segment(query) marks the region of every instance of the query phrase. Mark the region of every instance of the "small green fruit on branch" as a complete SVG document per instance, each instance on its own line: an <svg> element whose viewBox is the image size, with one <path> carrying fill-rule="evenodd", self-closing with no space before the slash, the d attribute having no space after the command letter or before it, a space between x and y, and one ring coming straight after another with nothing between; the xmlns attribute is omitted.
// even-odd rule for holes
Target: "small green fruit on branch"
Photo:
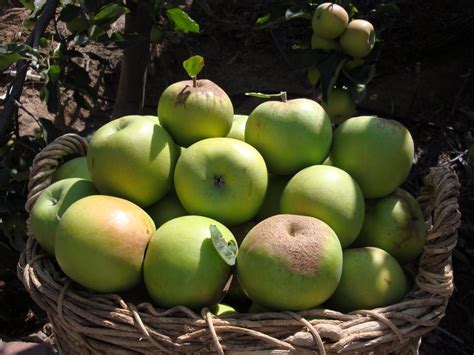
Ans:
<svg viewBox="0 0 474 355"><path fill-rule="evenodd" d="M251 92L245 93L246 96L250 96L260 98L269 99L273 97L280 97L283 102L287 102L287 92L285 91L283 91L277 94L268 94L257 92Z"/></svg>
<svg viewBox="0 0 474 355"><path fill-rule="evenodd" d="M189 58L183 62L183 66L187 73L190 78L192 78L194 87L197 87L197 76L201 71L203 68L205 64L204 59L202 56L196 55Z"/></svg>

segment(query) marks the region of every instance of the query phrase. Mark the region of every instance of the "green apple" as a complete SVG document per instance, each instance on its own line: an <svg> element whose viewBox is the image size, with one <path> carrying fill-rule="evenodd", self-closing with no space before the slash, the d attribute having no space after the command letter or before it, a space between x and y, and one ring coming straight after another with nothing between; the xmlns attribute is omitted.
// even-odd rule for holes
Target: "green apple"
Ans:
<svg viewBox="0 0 474 355"><path fill-rule="evenodd" d="M318 36L328 39L334 39L340 36L345 30L347 26L349 21L349 17L347 12L344 8L339 5L332 3L324 3L319 5L316 9L314 14L312 18L312 28L314 32L318 34Z"/></svg>
<svg viewBox="0 0 474 355"><path fill-rule="evenodd" d="M328 154L332 139L332 130L329 117L322 107L313 100L305 99L296 99L285 101L267 101L256 107L249 116L245 132L245 140L259 151L265 160L270 173L280 175L292 175L306 167L321 163Z"/></svg>
<svg viewBox="0 0 474 355"><path fill-rule="evenodd" d="M84 197L70 206L63 215L57 229L55 249L57 262L65 274L79 284L92 290L100 292L115 292L126 291L137 285L142 280L143 262L148 243L155 230L154 223L144 210L131 202L120 198L102 195Z"/></svg>
<svg viewBox="0 0 474 355"><path fill-rule="evenodd" d="M347 172L332 166L317 165L306 168L299 172L289 181L284 190L281 199L281 213L305 215L317 218L328 224L334 231L338 237L343 248L349 246L357 237L362 227L364 218L364 197L356 181Z"/></svg>
<svg viewBox="0 0 474 355"><path fill-rule="evenodd" d="M347 171L357 182L361 188L365 198L377 198L387 196L403 183L409 174L414 156L414 143L409 131L403 125L397 121L385 119L373 116L361 116L351 118L345 121L336 129L330 155L333 165Z"/></svg>
<svg viewBox="0 0 474 355"><path fill-rule="evenodd" d="M402 300L407 291L407 283L404 272L398 262L389 254L382 249L370 247L364 248L346 249L343 254L343 267L341 280L336 290L328 302L336 309L345 312L363 309L370 309L387 306L393 304Z"/></svg>
<svg viewBox="0 0 474 355"><path fill-rule="evenodd" d="M50 254L54 256L55 236L57 227L62 216L69 206L78 200L90 195L96 195L98 192L90 180L78 178L68 178L56 182L48 186L40 195L34 205L30 213L31 229L40 246Z"/></svg>
<svg viewBox="0 0 474 355"><path fill-rule="evenodd" d="M91 174L93 183L102 194L111 195L124 198L144 207L149 206L156 202L168 192L172 183L174 167L178 156L178 151L173 140L166 130L159 125L156 116L126 116L110 122L98 129L92 137L87 156L89 170Z"/></svg>
<svg viewBox="0 0 474 355"><path fill-rule="evenodd" d="M241 287L250 299L258 304L272 309L298 311L314 307L326 301L332 294L338 285L342 270L342 249L336 234L327 224L313 217L294 215L275 215L261 222L250 231L242 243L237 256L237 274Z"/></svg>
<svg viewBox="0 0 474 355"><path fill-rule="evenodd" d="M192 145L183 152L176 166L174 181L176 191L180 201L188 213L210 217L230 226L239 224L249 220L255 216L263 202L267 188L268 174L264 160L257 150L247 143L231 138L208 138Z"/></svg>
<svg viewBox="0 0 474 355"><path fill-rule="evenodd" d="M331 159L329 155L323 162L322 165L331 166L333 165Z"/></svg>
<svg viewBox="0 0 474 355"><path fill-rule="evenodd" d="M381 248L397 259L399 263L403 265L413 260L422 252L426 239L426 233L423 213L419 205L413 196L406 191L399 188L387 197L376 199L371 199L366 201L366 210L364 222L361 232L356 241L356 245L361 247L370 246Z"/></svg>
<svg viewBox="0 0 474 355"><path fill-rule="evenodd" d="M221 233L224 239L228 242L235 239L229 229L219 222L209 218L200 216L183 216L167 222L156 231L149 244L146 254L144 265L144 280L148 291L151 297L159 306L168 308L177 305L183 305L195 309L216 304L223 297L223 290L229 278L231 268L221 257L215 248L211 238L210 226L215 225Z"/></svg>
<svg viewBox="0 0 474 355"><path fill-rule="evenodd" d="M345 31L339 39L341 49L347 54L355 58L363 58L369 55L373 48L375 43L375 33L373 25L369 21L357 19L350 21Z"/></svg>
<svg viewBox="0 0 474 355"><path fill-rule="evenodd" d="M245 141L245 128L248 117L247 115L234 115L232 126L230 131L227 135L227 137L237 139L243 141Z"/></svg>
<svg viewBox="0 0 474 355"><path fill-rule="evenodd" d="M70 160L59 166L59 167L53 175L52 180L54 182L64 179L71 178L82 178L90 181L92 180L87 166L87 157L79 157Z"/></svg>
<svg viewBox="0 0 474 355"><path fill-rule="evenodd" d="M232 102L226 93L217 85L211 81L207 80L197 80L195 87L192 80L176 82L164 90L159 100L158 109L158 116L161 124L171 135L178 144L187 147L192 144L205 138L218 137L225 137L229 132L232 125L234 112Z"/></svg>
<svg viewBox="0 0 474 355"><path fill-rule="evenodd" d="M336 51L340 49L340 46L338 41L333 39L327 39L319 36L315 33L313 33L311 40L311 49L320 49L325 51L336 50Z"/></svg>
<svg viewBox="0 0 474 355"><path fill-rule="evenodd" d="M332 122L332 123L339 124L353 116L356 110L356 106L351 94L347 89L343 88L333 88L329 94L327 103L322 102L322 106L328 114Z"/></svg>
<svg viewBox="0 0 474 355"><path fill-rule="evenodd" d="M275 215L280 214L280 202L282 194L285 188L291 177L289 176L281 176L269 174L268 185L267 190L264 201L260 209L255 218L257 221L261 221L271 216Z"/></svg>
<svg viewBox="0 0 474 355"><path fill-rule="evenodd" d="M146 211L153 220L155 224L156 228L158 228L166 222L172 219L183 216L188 215L188 213L182 205L177 196L175 191L173 190L167 193L167 195L151 206L146 209Z"/></svg>

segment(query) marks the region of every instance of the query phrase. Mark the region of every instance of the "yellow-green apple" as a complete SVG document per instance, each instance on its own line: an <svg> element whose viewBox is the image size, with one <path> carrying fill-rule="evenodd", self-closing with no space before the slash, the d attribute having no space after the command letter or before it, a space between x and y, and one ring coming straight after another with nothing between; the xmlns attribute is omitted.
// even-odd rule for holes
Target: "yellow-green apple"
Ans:
<svg viewBox="0 0 474 355"><path fill-rule="evenodd" d="M252 111L248 119L245 132L245 141L252 145L262 154L270 173L278 175L292 175L304 168L322 162L328 154L332 139L332 130L329 117L322 107L315 101L307 99L297 99L285 101L268 101L261 104Z"/></svg>
<svg viewBox="0 0 474 355"><path fill-rule="evenodd" d="M289 181L284 190L281 199L281 212L285 213L311 216L319 219L328 224L334 231L338 237L343 248L349 246L356 238L362 228L364 217L364 197L356 181L346 172L336 167L324 165L314 165L299 172Z"/></svg>
<svg viewBox="0 0 474 355"><path fill-rule="evenodd" d="M215 220L201 216L184 216L170 220L157 229L150 242L147 250L144 265L144 280L149 294L154 301L162 307L171 307L177 305L183 305L195 309L199 309L204 306L210 306L219 302L223 295L223 290L230 276L231 266L225 262L216 249L211 238L210 225L216 226L226 242L232 241L236 243L235 238L227 227Z"/></svg>
<svg viewBox="0 0 474 355"><path fill-rule="evenodd" d="M311 40L311 49L320 49L325 51L334 50L339 50L340 46L338 41L333 39L327 39L319 36L315 33L313 33Z"/></svg>
<svg viewBox="0 0 474 355"><path fill-rule="evenodd" d="M291 177L292 176L281 176L277 175L269 174L268 185L267 190L264 201L260 209L255 218L257 221L261 221L271 216L275 215L280 214L280 202L283 191L285 188Z"/></svg>
<svg viewBox="0 0 474 355"><path fill-rule="evenodd" d="M229 132L232 125L234 112L232 102L226 93L217 85L211 81L207 80L197 80L195 87L193 80L176 82L164 90L159 100L158 109L158 116L161 124L171 135L178 144L187 147L192 144L205 138L218 137L225 137Z"/></svg>
<svg viewBox="0 0 474 355"><path fill-rule="evenodd" d="M54 256L55 236L57 227L62 216L68 207L78 200L90 195L96 195L98 192L90 180L78 178L68 178L56 182L47 187L38 198L33 207L30 214L31 227L34 235L40 246L50 254Z"/></svg>
<svg viewBox="0 0 474 355"><path fill-rule="evenodd" d="M382 249L371 247L346 249L343 254L343 267L341 280L336 290L328 302L336 309L345 312L363 309L370 309L387 306L400 301L405 295L407 291L407 281L403 270L396 259Z"/></svg>
<svg viewBox="0 0 474 355"><path fill-rule="evenodd" d="M156 230L152 220L143 209L131 202L120 198L103 195L96 195L83 198L70 206L63 215L57 229L55 248L56 259L63 272L80 285L98 292L118 292L128 290L140 283L142 279L143 263L146 248L151 237Z"/></svg>
<svg viewBox="0 0 474 355"><path fill-rule="evenodd" d="M342 251L340 243L334 231L325 223L313 217L294 215L275 215L261 222L250 231L242 243L237 256L237 274L241 287L250 299L260 305L277 310L287 310L298 311L314 307L327 300L332 294L338 285L342 270Z"/></svg>
<svg viewBox="0 0 474 355"><path fill-rule="evenodd" d="M155 116L126 116L110 122L98 129L92 137L87 155L89 170L94 184L101 193L124 198L144 207L152 205L167 193L172 183L174 169L178 154L177 146L166 130L160 126Z"/></svg>
<svg viewBox="0 0 474 355"><path fill-rule="evenodd" d="M403 183L409 174L414 156L414 144L410 132L398 121L385 119L373 116L360 116L348 119L338 126L335 132L330 154L333 165L347 171L357 182L361 188L365 198L375 198L387 196Z"/></svg>
<svg viewBox="0 0 474 355"><path fill-rule="evenodd" d="M213 218L229 226L239 224L249 220L255 216L263 202L267 188L268 174L264 160L257 150L247 143L231 138L208 138L192 145L183 152L176 165L174 181L176 192L183 206L189 213Z"/></svg>
<svg viewBox="0 0 474 355"><path fill-rule="evenodd" d="M245 141L245 128L248 117L247 115L234 115L232 126L230 131L227 135L227 137L237 139L243 141Z"/></svg>
<svg viewBox="0 0 474 355"><path fill-rule="evenodd" d="M146 211L153 220L157 229L163 224L168 221L175 218L183 216L188 215L188 213L182 205L177 196L175 191L171 190L167 195L151 206L146 209Z"/></svg>
<svg viewBox="0 0 474 355"><path fill-rule="evenodd" d="M314 14L312 18L312 28L314 32L318 34L318 36L329 39L334 39L340 36L345 30L347 26L349 21L349 17L347 12L344 8L339 5L332 3L324 3L319 5L316 9Z"/></svg>
<svg viewBox="0 0 474 355"><path fill-rule="evenodd" d="M59 167L53 175L52 181L55 182L63 179L72 178L81 178L92 181L87 165L87 157L78 157L68 161L61 165Z"/></svg>
<svg viewBox="0 0 474 355"><path fill-rule="evenodd" d="M327 103L322 102L322 106L328 114L332 122L336 124L340 124L347 119L353 116L356 110L356 106L351 94L347 89L343 88L333 88L329 94Z"/></svg>
<svg viewBox="0 0 474 355"><path fill-rule="evenodd" d="M381 248L397 259L399 263L403 265L415 259L423 250L426 238L426 233L423 213L420 206L413 196L406 191L399 188L389 195L383 198L366 200L366 210L364 222L361 232L354 244L361 247L370 246Z"/></svg>
<svg viewBox="0 0 474 355"><path fill-rule="evenodd" d="M373 48L375 43L375 33L373 25L369 21L357 19L350 21L345 31L339 39L341 49L347 54L355 58L363 58L369 55Z"/></svg>

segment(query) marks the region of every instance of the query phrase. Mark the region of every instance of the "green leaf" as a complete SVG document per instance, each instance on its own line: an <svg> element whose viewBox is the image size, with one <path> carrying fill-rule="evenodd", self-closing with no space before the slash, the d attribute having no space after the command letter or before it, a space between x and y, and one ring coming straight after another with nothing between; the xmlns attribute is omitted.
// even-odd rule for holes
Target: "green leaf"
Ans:
<svg viewBox="0 0 474 355"><path fill-rule="evenodd" d="M248 96L259 98L268 99L275 97L279 97L283 99L284 96L286 101L286 92L281 92L277 94L269 94L257 92L246 92L245 95Z"/></svg>
<svg viewBox="0 0 474 355"><path fill-rule="evenodd" d="M20 0L20 1L23 5L26 8L31 11L33 11L35 7L34 2L33 0Z"/></svg>
<svg viewBox="0 0 474 355"><path fill-rule="evenodd" d="M347 58L348 57L339 53L332 52L323 59L316 64L316 66L319 71L321 75L320 82L321 82L322 98L324 102L327 102L328 98L330 92L334 86L338 78L340 72Z"/></svg>
<svg viewBox="0 0 474 355"><path fill-rule="evenodd" d="M200 29L199 24L195 21L184 11L177 7L166 9L166 15L169 20L174 24L176 30L186 33L191 32L195 33L199 33Z"/></svg>
<svg viewBox="0 0 474 355"><path fill-rule="evenodd" d="M79 6L71 5L72 4L65 6L61 11L59 16L58 19L59 20L63 22L70 22L83 15L83 11Z"/></svg>
<svg viewBox="0 0 474 355"><path fill-rule="evenodd" d="M200 73L204 66L205 65L203 56L196 55L194 56L189 58L183 62L183 66L187 73L191 78L195 77Z"/></svg>
<svg viewBox="0 0 474 355"><path fill-rule="evenodd" d="M12 64L17 61L19 60L25 59L27 59L18 53L14 52L9 52L11 53L0 53L0 72L2 72Z"/></svg>
<svg viewBox="0 0 474 355"><path fill-rule="evenodd" d="M263 16L258 18L256 22L256 24L264 24L269 21L271 17L271 13L268 13Z"/></svg>
<svg viewBox="0 0 474 355"><path fill-rule="evenodd" d="M97 22L103 22L111 20L114 20L122 15L130 12L130 10L124 6L117 4L114 3L103 6L95 16L93 16L93 20Z"/></svg>
<svg viewBox="0 0 474 355"><path fill-rule="evenodd" d="M213 244L216 250L220 256L227 264L231 266L235 265L236 258L238 249L237 243L232 239L228 241L225 240L222 234L219 230L216 225L211 224L209 228Z"/></svg>
<svg viewBox="0 0 474 355"><path fill-rule="evenodd" d="M312 17L312 15L306 11L302 10L304 9L298 9L290 8L285 11L285 18L287 21L293 19L300 18L311 19Z"/></svg>

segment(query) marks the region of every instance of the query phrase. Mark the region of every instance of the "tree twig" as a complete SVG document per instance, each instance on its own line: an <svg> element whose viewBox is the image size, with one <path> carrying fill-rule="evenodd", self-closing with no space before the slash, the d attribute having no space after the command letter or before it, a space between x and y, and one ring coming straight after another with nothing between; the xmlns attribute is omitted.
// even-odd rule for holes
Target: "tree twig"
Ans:
<svg viewBox="0 0 474 355"><path fill-rule="evenodd" d="M29 66L29 62L25 60L19 60L16 66L17 73L12 83L8 89L3 112L0 115L0 145L5 143L13 123L13 119L18 109L15 103L21 96L26 76L27 70ZM47 0L43 11L39 17L33 30L25 42L33 48L38 48L40 39L50 22L54 17L59 0Z"/></svg>

